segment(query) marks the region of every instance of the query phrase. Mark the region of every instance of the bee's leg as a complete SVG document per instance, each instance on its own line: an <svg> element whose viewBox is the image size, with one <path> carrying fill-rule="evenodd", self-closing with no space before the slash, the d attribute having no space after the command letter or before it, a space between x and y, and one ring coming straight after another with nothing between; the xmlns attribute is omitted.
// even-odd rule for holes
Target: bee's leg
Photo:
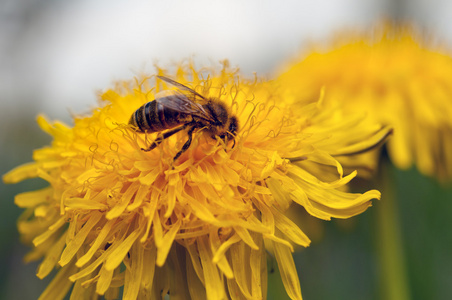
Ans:
<svg viewBox="0 0 452 300"><path fill-rule="evenodd" d="M195 126L191 126L187 133L188 135L188 139L185 143L182 148L176 155L173 160L174 161L179 158L181 154L185 152L190 146L192 141L193 133L194 129L195 131Z"/></svg>
<svg viewBox="0 0 452 300"><path fill-rule="evenodd" d="M235 137L233 140L233 144L231 148L232 149L235 147L236 143Z"/></svg>
<svg viewBox="0 0 452 300"><path fill-rule="evenodd" d="M150 151L157 147L163 140L170 137L171 136L184 129L188 126L187 125L183 125L183 126L170 130L159 136L157 138L148 148L141 148L141 150L146 151Z"/></svg>

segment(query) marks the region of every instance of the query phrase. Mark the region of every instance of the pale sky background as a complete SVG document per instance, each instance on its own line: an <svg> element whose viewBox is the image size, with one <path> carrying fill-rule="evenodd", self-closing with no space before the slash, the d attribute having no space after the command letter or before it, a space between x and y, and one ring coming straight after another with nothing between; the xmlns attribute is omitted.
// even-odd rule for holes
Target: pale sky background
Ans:
<svg viewBox="0 0 452 300"><path fill-rule="evenodd" d="M70 112L85 112L96 103L96 93L111 86L113 80L130 79L140 71L154 72L153 64L158 61L162 66L193 56L202 64L206 64L228 58L233 66L239 66L246 76L256 72L260 75L266 75L295 55L309 39L320 40L343 28L356 28L370 26L383 16L396 15L415 18L419 24L433 30L450 41L452 4L445 0L386 1L368 0L270 1L213 1L209 0L187 1L180 0L162 1L113 1L109 0L93 1L60 1L2 0L0 4L0 103L1 116L10 117L26 108L36 113L43 112L52 119L59 119L70 123Z"/></svg>
<svg viewBox="0 0 452 300"><path fill-rule="evenodd" d="M368 0L278 1L211 1L207 0L191 1L176 0L168 1L113 1L109 0L93 1L53 1L7 0L0 3L0 63L1 115L6 117L19 113L25 108L35 110L35 114L42 112L51 118L70 121L70 112L85 112L96 103L96 92L110 87L113 80L132 78L138 71L154 72L153 64L157 61L163 65L195 55L196 59L204 63L228 58L232 65L238 65L246 75L255 71L262 75L268 73L303 46L305 38L320 38L343 26L363 26L370 23L383 13L386 5L382 2Z"/></svg>

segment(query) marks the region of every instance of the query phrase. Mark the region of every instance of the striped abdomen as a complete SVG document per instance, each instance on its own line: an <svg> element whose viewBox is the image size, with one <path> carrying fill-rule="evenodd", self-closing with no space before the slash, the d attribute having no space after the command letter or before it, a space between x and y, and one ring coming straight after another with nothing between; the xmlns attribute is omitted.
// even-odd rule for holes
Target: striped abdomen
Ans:
<svg viewBox="0 0 452 300"><path fill-rule="evenodd" d="M163 98L161 98L149 102L145 104L136 110L132 115L129 121L129 124L137 128L137 131L144 132L157 132L169 129L180 126L192 121L193 119L190 114L183 113L174 109L166 107L161 103L161 99L168 100Z"/></svg>

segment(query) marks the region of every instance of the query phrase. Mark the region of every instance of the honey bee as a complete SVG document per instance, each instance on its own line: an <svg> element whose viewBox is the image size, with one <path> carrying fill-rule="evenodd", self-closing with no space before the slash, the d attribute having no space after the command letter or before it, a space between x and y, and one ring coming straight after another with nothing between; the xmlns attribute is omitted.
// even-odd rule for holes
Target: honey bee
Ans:
<svg viewBox="0 0 452 300"><path fill-rule="evenodd" d="M208 133L212 139L220 138L226 144L233 139L234 142L232 148L235 146L235 137L239 126L237 116L231 115L226 105L216 98L206 98L190 88L169 78L161 76L156 76L160 79L174 86L178 89L174 94L156 98L137 109L130 118L129 123L138 132L147 133L160 132L165 131L147 148L140 148L144 151L150 151L157 147L162 141L183 130L187 130L188 139L174 158L173 161L177 159L190 147L192 140L194 131L198 130L202 130Z"/></svg>

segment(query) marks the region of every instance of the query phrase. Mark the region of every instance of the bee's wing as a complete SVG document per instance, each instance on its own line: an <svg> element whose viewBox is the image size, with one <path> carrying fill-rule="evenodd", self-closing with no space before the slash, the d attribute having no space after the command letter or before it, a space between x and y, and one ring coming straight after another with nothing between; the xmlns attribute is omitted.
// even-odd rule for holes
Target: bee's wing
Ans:
<svg viewBox="0 0 452 300"><path fill-rule="evenodd" d="M211 114L204 109L202 105L188 98L186 95L177 93L176 94L165 96L161 98L158 98L159 103L160 103L165 107L181 113L188 114L213 122L215 121Z"/></svg>
<svg viewBox="0 0 452 300"><path fill-rule="evenodd" d="M190 93L194 96L199 98L204 101L206 101L206 99L201 95L192 89L184 85L169 78L162 76L157 75L159 76L156 77L176 87L182 91L185 91Z"/></svg>

